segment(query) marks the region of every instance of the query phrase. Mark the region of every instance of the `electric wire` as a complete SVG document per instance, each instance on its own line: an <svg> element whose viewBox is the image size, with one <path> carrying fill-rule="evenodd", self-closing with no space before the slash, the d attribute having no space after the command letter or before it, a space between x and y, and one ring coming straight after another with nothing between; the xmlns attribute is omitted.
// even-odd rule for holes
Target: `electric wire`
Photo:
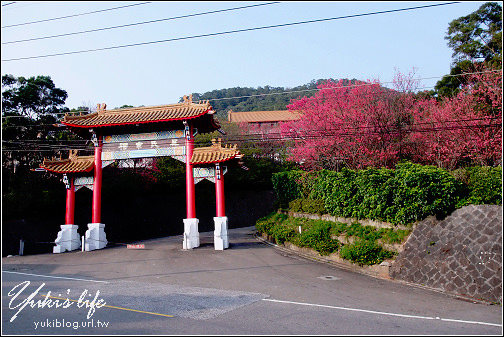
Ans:
<svg viewBox="0 0 504 337"><path fill-rule="evenodd" d="M495 128L502 127L501 122L501 117L489 117L485 118L459 119L455 120L418 122L404 125L400 127L394 124L384 125L349 126L343 123L334 125L330 128L318 129L313 129L305 131L283 132L269 132L266 134L252 134L238 135L226 138L226 142L236 142L247 143L285 141L303 141L323 139L327 139L331 137L348 137L363 134L367 136L378 135L382 135L393 136L399 134L404 135L418 133L450 131ZM25 140L2 140L3 145L13 145L31 147L35 146L40 150L66 150L70 149L89 150L88 144L90 140L63 140L57 141L63 144L54 144L47 140L39 139ZM75 143L71 148L65 142L78 142L82 144L77 148ZM12 151L24 151L25 149L14 148L12 149L1 149L5 152ZM195 145L207 144L209 142L197 142L196 140ZM474 122L488 122L485 124L470 124ZM45 141L45 144L36 144Z"/></svg>
<svg viewBox="0 0 504 337"><path fill-rule="evenodd" d="M452 2L448 3L445 3L429 5L382 11L358 14L321 19L311 20L289 23L265 26L241 29L215 33L210 33L190 36L174 38L162 40L136 43L124 45L76 51L51 54L5 59L1 61L6 62L50 57L84 53L108 50L133 47L154 44L171 42L206 37L230 34L267 29L284 27L304 24L321 22L344 19L358 17L382 14L393 13L402 11L415 10L433 7L457 4L461 2Z"/></svg>
<svg viewBox="0 0 504 337"><path fill-rule="evenodd" d="M271 93L250 95L231 97L208 99L210 101L214 101L225 100L246 98L259 97L283 94L298 93L312 91L332 90L336 89L347 88L354 88L366 86L374 86L378 85L391 84L403 81L390 81L388 82L364 83L349 85L338 87L321 88L307 89L291 91L287 91L275 93ZM502 70L495 70L491 69L493 70L489 70L478 72L466 73L453 75L452 74L434 77L412 79L412 81L418 81L431 79L442 78L446 76L451 77L464 76L481 74L495 72L502 72ZM420 89L434 88L434 86L429 87L424 87ZM383 91L383 93L387 91Z"/></svg>
<svg viewBox="0 0 504 337"><path fill-rule="evenodd" d="M14 41L2 42L2 44L11 44L52 38L68 36L101 31L134 26L153 23L178 19L191 17L224 12L255 7L281 3L279 2L270 2L268 3L264 3L252 5L238 7L211 11L193 14L184 15L161 19L128 24L89 30L77 32L68 33L49 36L41 37L19 40Z"/></svg>
<svg viewBox="0 0 504 337"><path fill-rule="evenodd" d="M51 21L70 18L80 16L99 13L102 12L120 9L130 7L147 4L149 4L152 2L142 2L144 3L140 3L122 6L106 9L83 13L76 14L59 17L35 21L23 23L15 24L0 27L3 28L1 29L8 28L26 25Z"/></svg>
<svg viewBox="0 0 504 337"><path fill-rule="evenodd" d="M247 98L260 97L285 94L299 93L313 91L331 90L363 87L364 86L373 86L401 82L405 82L409 80L405 80L403 81L393 81L385 82L367 83L363 83L340 86L325 88L319 88L298 90L292 91L293 90L271 93L266 93L260 94L239 96L219 98L204 99L210 101L215 101ZM474 75L490 73L502 72L502 70L496 69L492 69L490 70L452 75L447 75L434 77L420 78L413 79L412 81L418 82L422 80L441 78L447 76L453 77ZM86 110L57 113L52 115L63 115L69 113L71 114L83 112L89 113L92 111ZM374 95L386 93L394 93L394 92L382 90L377 92L367 93L364 95ZM3 116L1 117L7 119L12 118L29 118L26 116ZM34 125L30 126L5 126L8 127L29 127L42 126L40 125ZM429 87L421 87L422 90L435 88L431 86ZM500 87L496 89L503 90ZM48 125L54 126L54 124L50 124ZM384 87L382 88L386 89L388 88Z"/></svg>

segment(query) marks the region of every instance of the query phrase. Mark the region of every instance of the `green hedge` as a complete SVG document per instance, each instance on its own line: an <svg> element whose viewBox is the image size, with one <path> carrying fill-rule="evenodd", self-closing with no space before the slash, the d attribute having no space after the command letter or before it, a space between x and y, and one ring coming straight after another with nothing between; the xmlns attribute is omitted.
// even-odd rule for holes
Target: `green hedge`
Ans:
<svg viewBox="0 0 504 337"><path fill-rule="evenodd" d="M378 220L407 225L431 215L443 218L458 208L470 203L477 204L485 203L501 205L502 193L501 188L502 176L501 167L494 168L482 167L467 168L462 171L452 172L432 166L425 166L408 162L398 163L395 169L371 168L360 170L351 170L344 168L339 172L324 170L316 172L291 171L274 174L272 178L274 188L280 201L281 208L312 213L326 212L332 215L353 218Z"/></svg>
<svg viewBox="0 0 504 337"><path fill-rule="evenodd" d="M466 198L462 199L457 206L460 207L470 204L489 204L502 205L502 166L496 167L472 167L455 170L452 173L456 179L462 182L466 188Z"/></svg>
<svg viewBox="0 0 504 337"><path fill-rule="evenodd" d="M385 259L393 257L396 253L383 249L378 240L385 243L400 243L404 241L411 231L388 228L377 229L371 226L363 226L359 223L347 224L321 220L315 220L291 217L283 214L273 213L256 222L256 228L258 232L267 234L273 238L277 244L281 244L287 241L292 243L300 247L306 247L314 249L321 255L328 255L339 251L340 256L353 262L362 265L364 264L369 265L381 263ZM343 245L337 240L331 237L341 235L350 236L357 239L353 244ZM299 227L303 229L299 233Z"/></svg>
<svg viewBox="0 0 504 337"><path fill-rule="evenodd" d="M303 172L304 171L295 170L291 171L279 172L272 175L272 181L274 190L277 192L280 208L287 208L290 201L297 199L302 197L301 190L301 185L299 180Z"/></svg>
<svg viewBox="0 0 504 337"><path fill-rule="evenodd" d="M301 212L313 214L317 214L321 215L326 213L324 201L319 199L311 199L299 198L301 199L296 199L290 202L289 203L289 210L296 212Z"/></svg>

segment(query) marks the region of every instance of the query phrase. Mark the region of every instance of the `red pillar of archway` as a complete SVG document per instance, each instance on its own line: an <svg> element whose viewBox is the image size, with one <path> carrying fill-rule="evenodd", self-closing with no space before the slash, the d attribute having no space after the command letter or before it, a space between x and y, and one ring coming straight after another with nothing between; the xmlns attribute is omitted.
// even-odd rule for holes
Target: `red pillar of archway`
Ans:
<svg viewBox="0 0 504 337"><path fill-rule="evenodd" d="M225 213L224 184L224 171L222 165L221 167L219 163L215 163L215 178L216 200L216 217L214 217L215 228L214 233L214 246L216 250L221 250L225 249L229 247L229 243L227 230L228 226L228 220Z"/></svg>
<svg viewBox="0 0 504 337"><path fill-rule="evenodd" d="M94 161L94 174L93 193L92 216L92 223L101 223L101 200L102 178L102 160L101 158L103 142L102 135L97 133L96 138L97 138L95 146Z"/></svg>
<svg viewBox="0 0 504 337"><path fill-rule="evenodd" d="M222 167L217 162L215 172L215 178L216 200L216 216L219 217L225 217L225 209L224 186L224 176L222 171Z"/></svg>
<svg viewBox="0 0 504 337"><path fill-rule="evenodd" d="M194 148L194 144L193 129L192 125L186 125L185 136L186 158L186 203L187 219L192 219L196 218L195 201L195 188L193 170L193 166L191 163L191 159L193 155Z"/></svg>
<svg viewBox="0 0 504 337"><path fill-rule="evenodd" d="M75 192L74 177L70 175L68 178L68 182L66 198L66 203L65 224L68 225L73 225L74 223L75 205Z"/></svg>
<svg viewBox="0 0 504 337"><path fill-rule="evenodd" d="M191 161L193 154L194 147L193 128L188 122L184 122L185 128L185 138L186 160L186 205L187 217L184 221L183 249L191 249L200 246L198 225L199 221L196 217L195 200L195 187L193 169L193 165Z"/></svg>

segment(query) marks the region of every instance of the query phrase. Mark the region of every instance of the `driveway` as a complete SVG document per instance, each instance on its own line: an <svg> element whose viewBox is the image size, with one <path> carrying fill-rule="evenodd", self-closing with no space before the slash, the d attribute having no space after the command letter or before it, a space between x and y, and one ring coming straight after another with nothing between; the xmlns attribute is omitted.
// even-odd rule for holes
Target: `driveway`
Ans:
<svg viewBox="0 0 504 337"><path fill-rule="evenodd" d="M230 230L230 249L216 252L213 247L213 232L200 233L200 247L190 250L182 250L182 235L138 242L145 245L145 249L130 249L121 245L91 252L75 252L2 258L2 334L137 334L272 335L299 334L436 335L453 334L502 335L502 306L466 301L441 293L405 284L354 273L326 264L307 259L263 243L255 238L254 226Z"/></svg>

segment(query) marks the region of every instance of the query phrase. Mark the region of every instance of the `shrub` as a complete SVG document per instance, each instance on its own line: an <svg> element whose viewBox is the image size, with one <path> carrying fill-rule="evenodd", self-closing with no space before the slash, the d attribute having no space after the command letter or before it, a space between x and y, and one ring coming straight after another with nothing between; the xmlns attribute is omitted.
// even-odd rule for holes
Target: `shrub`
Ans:
<svg viewBox="0 0 504 337"><path fill-rule="evenodd" d="M367 240L360 239L351 244L345 245L340 249L340 256L345 259L349 260L360 265L368 265L379 264L385 259L393 257L396 253L385 250L380 246L376 242Z"/></svg>
<svg viewBox="0 0 504 337"><path fill-rule="evenodd" d="M382 232L377 231L375 227L371 226L362 226L361 224L357 223L352 223L348 228L346 232L347 237L348 236L353 236L358 237L365 240L376 240L382 237Z"/></svg>
<svg viewBox="0 0 504 337"><path fill-rule="evenodd" d="M432 166L424 166L407 162L398 164L395 171L394 184L393 203L387 211L387 219L393 223L397 223L408 224L425 218L430 215L435 215L439 218L442 218L454 211L459 200L463 192L463 185L453 177L448 171Z"/></svg>
<svg viewBox="0 0 504 337"><path fill-rule="evenodd" d="M325 206L325 204L323 200L315 199L304 199L302 203L302 208L304 213L318 214L320 215L326 213Z"/></svg>
<svg viewBox="0 0 504 337"><path fill-rule="evenodd" d="M290 202L289 203L289 210L295 212L302 212L303 210L302 204L304 200L299 198L294 200Z"/></svg>
<svg viewBox="0 0 504 337"><path fill-rule="evenodd" d="M339 235L344 232L348 236L352 236L358 239L352 244L343 246L340 251L340 256L356 263L369 265L374 264L381 263L384 259L393 257L395 253L383 249L376 241L379 239L389 243L396 242L401 243L410 232L409 230L401 230L389 228L383 228L379 230L371 226L363 226L357 222L350 225L321 220L314 220L301 218L289 217L283 214L273 213L257 221L256 226L258 231L271 235L278 244L288 241L300 247L307 247L315 249L321 255L328 255L337 251L340 247L339 241L331 238L331 235ZM298 225L303 227L302 233L298 233Z"/></svg>
<svg viewBox="0 0 504 337"><path fill-rule="evenodd" d="M382 234L381 235L383 242L392 244L393 243L402 243L408 236L411 232L411 230L407 230L387 228L383 228L379 230Z"/></svg>
<svg viewBox="0 0 504 337"><path fill-rule="evenodd" d="M325 209L324 200L315 199L317 200L300 198L294 200L289 203L289 210L296 212L301 212L313 214L322 214L326 213Z"/></svg>
<svg viewBox="0 0 504 337"><path fill-rule="evenodd" d="M330 233L332 224L327 221L320 221L314 221L313 225L304 230L299 236L299 245L303 247L309 247L314 249L322 255L328 255L338 250L339 246L339 241L332 239Z"/></svg>
<svg viewBox="0 0 504 337"><path fill-rule="evenodd" d="M344 168L339 172L324 170L307 173L300 171L285 172L275 175L275 190L280 198L284 199L284 208L293 200L290 210L318 213L326 212L332 215L362 219L371 219L406 225L433 215L442 218L451 213L468 194L462 182L458 180L446 170L432 166L424 166L408 162L398 163L395 170L383 168L379 169L371 168L356 171ZM500 183L501 174L500 168L471 174L475 177L471 181L473 193L467 202L476 202L501 203ZM479 177L484 175L485 179Z"/></svg>
<svg viewBox="0 0 504 337"><path fill-rule="evenodd" d="M273 188L277 195L279 200L280 208L287 208L290 201L297 199L302 197L301 192L301 187L298 181L303 171L296 170L292 171L279 172L272 175Z"/></svg>
<svg viewBox="0 0 504 337"><path fill-rule="evenodd" d="M472 167L455 170L452 173L456 178L458 180L465 184L467 188L467 196L457 204L457 208L470 204L489 204L502 205L502 166L496 167Z"/></svg>

